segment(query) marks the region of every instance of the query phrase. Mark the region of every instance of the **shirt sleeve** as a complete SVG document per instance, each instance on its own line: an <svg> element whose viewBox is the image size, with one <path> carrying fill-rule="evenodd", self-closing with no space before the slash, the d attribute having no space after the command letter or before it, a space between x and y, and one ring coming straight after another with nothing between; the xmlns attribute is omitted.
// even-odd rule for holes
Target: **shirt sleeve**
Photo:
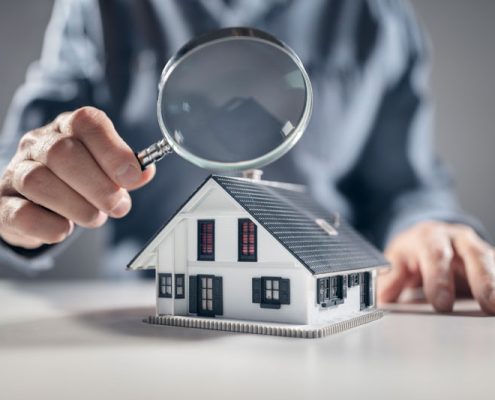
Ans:
<svg viewBox="0 0 495 400"><path fill-rule="evenodd" d="M2 172L16 151L18 141L25 132L42 126L53 120L59 114L86 105L104 106L105 100L104 69L102 61L102 49L98 43L97 6L92 0L56 0L46 32L40 59L31 65L27 73L25 81L16 92L6 116L0 139L0 167ZM45 246L36 250L27 251L10 246L4 242L0 242L0 263L28 272L50 268L53 263L53 256L65 248L65 243L57 246Z"/></svg>
<svg viewBox="0 0 495 400"><path fill-rule="evenodd" d="M477 230L483 237L488 238L486 231L476 219L466 214L460 206L455 195L453 181L446 165L440 160L435 151L433 137L433 111L431 95L429 89L429 76L431 61L429 43L408 4L401 1L402 7L395 6L387 10L387 17L395 19L395 26L400 27L404 39L402 49L405 60L402 68L391 80L381 99L368 140L359 158L351 170L340 183L340 188L352 206L355 225L377 245L384 247L391 238L412 225L425 220L436 220L466 224Z"/></svg>

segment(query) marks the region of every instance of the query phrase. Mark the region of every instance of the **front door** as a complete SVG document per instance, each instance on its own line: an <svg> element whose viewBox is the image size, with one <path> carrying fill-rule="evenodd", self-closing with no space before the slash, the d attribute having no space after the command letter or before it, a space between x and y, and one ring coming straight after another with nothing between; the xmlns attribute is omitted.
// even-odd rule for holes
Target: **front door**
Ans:
<svg viewBox="0 0 495 400"><path fill-rule="evenodd" d="M190 312L195 313L199 316L214 317L214 316L223 314L223 290L222 277L211 275L199 275L190 277Z"/></svg>

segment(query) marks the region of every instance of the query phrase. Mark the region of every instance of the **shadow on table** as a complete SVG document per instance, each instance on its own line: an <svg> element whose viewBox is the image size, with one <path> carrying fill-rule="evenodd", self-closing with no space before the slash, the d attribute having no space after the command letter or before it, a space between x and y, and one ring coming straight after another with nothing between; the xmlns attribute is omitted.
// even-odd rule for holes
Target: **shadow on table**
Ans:
<svg viewBox="0 0 495 400"><path fill-rule="evenodd" d="M142 345L172 342L176 343L197 341L215 340L233 334L228 332L211 331L207 330L154 325L143 322L143 317L154 314L154 308L129 308L102 310L22 322L14 323L0 327L0 348L53 346L57 347L66 346L72 347L89 345L94 346L102 345L103 346L129 344L137 344Z"/></svg>

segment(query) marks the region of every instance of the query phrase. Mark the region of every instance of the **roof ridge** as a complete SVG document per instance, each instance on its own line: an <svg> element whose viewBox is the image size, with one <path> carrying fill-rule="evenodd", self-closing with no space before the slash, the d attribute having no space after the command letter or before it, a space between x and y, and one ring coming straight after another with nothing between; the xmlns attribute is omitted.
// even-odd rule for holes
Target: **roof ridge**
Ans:
<svg viewBox="0 0 495 400"><path fill-rule="evenodd" d="M255 184L259 184L261 186L265 186L279 188L284 190L288 190L294 192L306 193L308 188L304 185L293 183L288 183L276 181L272 181L263 179L254 179L242 177L234 176L228 176L212 174L211 177L215 178L228 179L232 179Z"/></svg>

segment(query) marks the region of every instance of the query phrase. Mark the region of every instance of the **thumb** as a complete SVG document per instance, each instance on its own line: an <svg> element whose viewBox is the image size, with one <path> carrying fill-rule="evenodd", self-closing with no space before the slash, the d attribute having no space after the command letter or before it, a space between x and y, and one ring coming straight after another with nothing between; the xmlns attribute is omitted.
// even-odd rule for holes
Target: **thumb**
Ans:
<svg viewBox="0 0 495 400"><path fill-rule="evenodd" d="M151 164L143 171L138 181L134 182L132 186L128 187L128 190L132 191L140 188L149 183L154 177L156 173L156 166L153 164Z"/></svg>

